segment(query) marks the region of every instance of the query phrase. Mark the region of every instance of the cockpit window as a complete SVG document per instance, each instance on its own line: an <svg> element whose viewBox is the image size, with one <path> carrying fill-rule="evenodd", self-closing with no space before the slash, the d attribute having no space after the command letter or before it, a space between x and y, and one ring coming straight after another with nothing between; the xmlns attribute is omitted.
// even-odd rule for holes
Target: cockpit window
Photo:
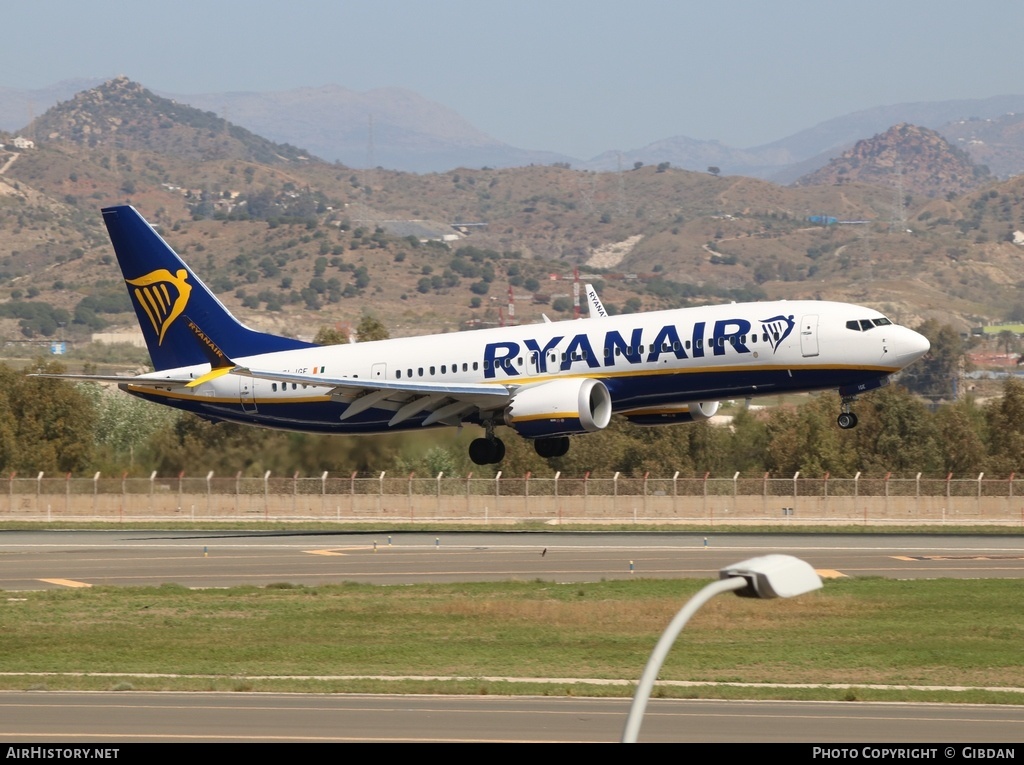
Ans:
<svg viewBox="0 0 1024 765"><path fill-rule="evenodd" d="M886 318L881 318L871 319L851 320L846 322L847 329L858 331L867 331L877 327L892 325L892 322Z"/></svg>

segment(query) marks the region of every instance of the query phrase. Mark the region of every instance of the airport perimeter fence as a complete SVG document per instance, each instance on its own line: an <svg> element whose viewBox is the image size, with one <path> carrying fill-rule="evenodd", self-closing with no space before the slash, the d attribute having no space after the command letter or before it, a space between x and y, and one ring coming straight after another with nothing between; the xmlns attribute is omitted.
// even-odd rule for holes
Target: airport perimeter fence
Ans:
<svg viewBox="0 0 1024 765"><path fill-rule="evenodd" d="M731 479L705 476L641 477L610 476L548 477L498 475L492 478L435 476L431 478L383 473L373 477L323 474L318 477L278 477L267 473L262 477L190 477L108 478L97 473L92 478L54 477L39 473L35 478L8 476L6 501L0 498L0 520L213 521L428 523L510 524L519 522L685 524L711 526L728 524L827 525L899 525L932 524L1024 526L1024 485L1018 487L1014 476L1004 479L933 477L895 478L891 477L817 478L734 475Z"/></svg>

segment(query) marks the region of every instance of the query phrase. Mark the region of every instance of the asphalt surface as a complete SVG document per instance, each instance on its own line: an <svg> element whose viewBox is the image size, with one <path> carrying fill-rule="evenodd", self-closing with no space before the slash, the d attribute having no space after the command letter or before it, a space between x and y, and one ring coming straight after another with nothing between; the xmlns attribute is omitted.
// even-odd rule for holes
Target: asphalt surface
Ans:
<svg viewBox="0 0 1024 765"><path fill-rule="evenodd" d="M348 581L383 584L501 580L593 581L638 576L657 578L717 578L718 569L748 558L769 553L787 553L807 560L825 576L878 576L904 579L950 577L975 578L1024 578L1024 536L808 535L738 535L591 533L512 533L378 534L133 531L4 531L0 532L0 590L13 591L101 585L156 585L172 582L191 587L220 587L244 584L261 585L282 582L310 585Z"/></svg>
<svg viewBox="0 0 1024 765"><path fill-rule="evenodd" d="M113 585L156 585L172 582L195 588L288 582L310 585L348 581L382 584L527 579L573 582L638 576L716 578L719 568L758 555L781 552L807 559L824 577L879 576L905 579L945 577L1024 578L1024 536L816 535L712 535L677 533L518 533L372 534L156 531L0 531L0 590L8 592ZM100 747L132 742L287 742L298 741L453 742L614 742L621 736L629 700L573 698L164 693L135 692L0 692L0 742L61 742ZM652 700L640 734L640 741L806 743L809 757L813 746L832 742L909 743L939 746L936 757L950 759L946 744L1018 742L1024 729L1024 707L1006 706L740 701ZM962 745L952 755L964 759Z"/></svg>
<svg viewBox="0 0 1024 765"><path fill-rule="evenodd" d="M623 699L511 697L154 693L0 693L0 741L11 744L19 742L74 742L82 747L137 742L617 742L621 737L630 701ZM1019 743L1024 725L1024 707L965 705L675 700L656 699L651 701L638 738L640 742L718 742L805 743L811 758L811 745L832 742L898 742L940 747L936 759L945 759L943 743Z"/></svg>

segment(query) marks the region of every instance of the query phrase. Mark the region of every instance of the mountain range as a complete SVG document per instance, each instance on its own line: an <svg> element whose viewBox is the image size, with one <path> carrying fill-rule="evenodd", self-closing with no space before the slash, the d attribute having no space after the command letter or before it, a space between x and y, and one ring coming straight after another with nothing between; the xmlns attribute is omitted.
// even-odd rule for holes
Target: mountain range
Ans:
<svg viewBox="0 0 1024 765"><path fill-rule="evenodd" d="M585 170L609 171L665 162L679 168L704 172L711 166L728 175L745 175L787 184L818 169L862 139L904 122L933 130L961 149L976 163L986 165L995 177L1005 178L1024 172L1024 94L978 99L894 104L842 115L769 144L748 148L731 147L719 142L672 135L639 148L609 150L591 158L570 157L559 153L514 147L486 135L453 110L406 89L395 87L358 92L336 85L271 92L242 92L186 94L158 93L163 97L213 113L274 142L299 146L328 162L338 162L352 168L383 168L416 173L443 172L457 168L499 168L561 163ZM41 89L0 88L0 130L15 133L56 103L100 84L102 80L69 80Z"/></svg>
<svg viewBox="0 0 1024 765"><path fill-rule="evenodd" d="M61 333L79 343L99 329L134 322L97 210L105 205L131 203L144 213L244 321L260 329L311 338L319 326L353 327L368 310L378 313L394 336L498 323L514 294L517 322L572 315L572 273L577 269L597 285L609 311L636 311L735 300L823 298L869 305L910 326L931 318L962 331L982 323L1024 316L1020 277L1024 242L1024 174L1002 181L974 162L962 145L988 125L995 135L1012 133L1010 118L961 125L964 140L952 140L927 127L902 122L858 139L789 186L741 175L685 170L668 161L636 162L618 172L586 171L561 160L510 168L484 167L425 173L357 169L320 159L310 147L267 137L215 113L165 98L126 78L115 78L62 99L17 131L35 146L2 138L0 152L0 334L11 345ZM463 124L461 133L488 152L494 147Z"/></svg>

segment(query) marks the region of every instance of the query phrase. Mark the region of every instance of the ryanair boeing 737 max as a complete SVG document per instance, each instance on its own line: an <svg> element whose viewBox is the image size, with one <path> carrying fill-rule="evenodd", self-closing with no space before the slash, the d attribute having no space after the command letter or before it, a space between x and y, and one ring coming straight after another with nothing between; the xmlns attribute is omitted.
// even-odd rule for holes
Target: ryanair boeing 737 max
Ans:
<svg viewBox="0 0 1024 765"><path fill-rule="evenodd" d="M928 339L869 308L836 302L784 301L720 305L607 317L594 294L589 319L326 346L254 331L239 322L133 207L104 208L103 216L156 371L134 377L63 375L67 378L113 381L128 393L216 420L303 432L369 434L436 426L481 425L486 435L471 442L469 455L476 464L499 463L506 449L494 431L502 425L533 441L539 455L552 458L568 452L569 436L602 431L615 413L640 426L652 426L704 420L716 413L719 400L835 388L843 398L839 427L853 428L858 420L849 405L858 394L886 385L888 378L929 351Z"/></svg>

